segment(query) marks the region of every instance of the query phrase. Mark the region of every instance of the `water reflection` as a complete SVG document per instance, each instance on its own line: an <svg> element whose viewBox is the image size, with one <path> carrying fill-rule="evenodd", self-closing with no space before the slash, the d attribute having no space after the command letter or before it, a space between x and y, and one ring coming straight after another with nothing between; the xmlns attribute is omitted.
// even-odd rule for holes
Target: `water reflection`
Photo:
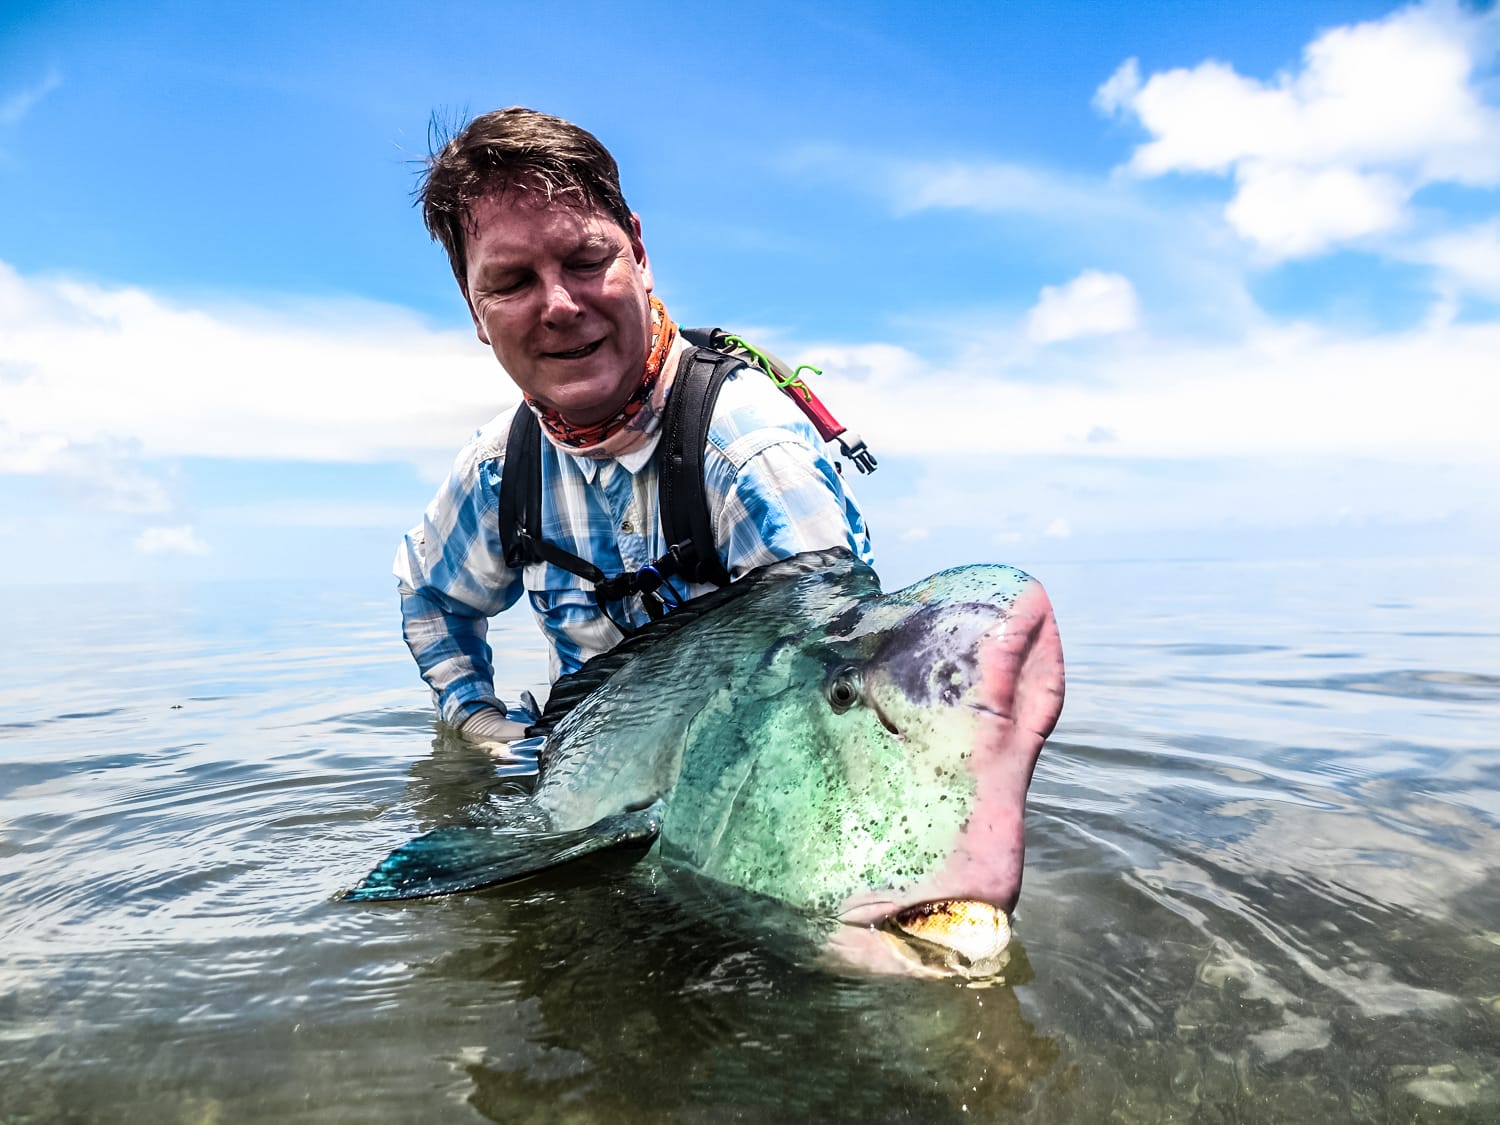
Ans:
<svg viewBox="0 0 1500 1125"><path fill-rule="evenodd" d="M1141 756L1134 768L1116 752L1075 744L1062 747L1032 793L1040 816L1033 834L1023 924L1040 977L1065 966L1065 985L1037 992L1050 1005L1045 1023L1068 1030L1063 1039L1097 1058L1085 1071L1091 1099L1124 1096L1140 1119L1201 1097L1276 1108L1266 1119L1425 1119L1430 1093L1451 1120L1487 1120L1500 1106L1500 1014L1488 1000L1500 978L1500 936L1487 931L1500 916L1494 822L1381 777L1336 780L1315 769L1255 772L1246 756ZM1077 798L1082 776L1091 776L1117 799ZM1136 1079L1129 1091L1116 1088L1126 1059Z"/></svg>
<svg viewBox="0 0 1500 1125"><path fill-rule="evenodd" d="M799 965L796 953L738 917L705 917L699 900L687 907L639 866L606 861L561 877L540 876L526 893L488 892L448 931L453 947L420 970L470 993L506 998L490 1010L465 1068L473 1084L470 1102L492 1121L545 1120L563 1104L578 1121L632 1121L649 1105L658 1119L869 1120L912 1116L924 1120L954 1120L966 1112L992 1115L1022 1102L1030 1085L1054 1067L1059 1048L1025 1017L1015 988L1032 977L1020 948L1009 983L986 989L922 982L841 978Z"/></svg>
<svg viewBox="0 0 1500 1125"><path fill-rule="evenodd" d="M445 725L437 723L430 754L411 765L403 803L415 817L419 831L495 819L490 808L496 803L523 797L530 791L535 775L535 766L506 773L497 770L497 762L485 751L467 742ZM406 841L393 840L392 848Z"/></svg>

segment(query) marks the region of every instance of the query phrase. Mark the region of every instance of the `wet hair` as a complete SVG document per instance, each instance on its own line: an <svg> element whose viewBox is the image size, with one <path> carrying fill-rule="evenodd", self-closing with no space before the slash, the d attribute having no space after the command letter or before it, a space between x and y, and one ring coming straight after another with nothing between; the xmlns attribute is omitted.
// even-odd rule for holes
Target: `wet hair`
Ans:
<svg viewBox="0 0 1500 1125"><path fill-rule="evenodd" d="M471 211L476 202L512 191L537 192L543 204L557 200L582 208L597 208L612 217L628 233L631 228L631 213L621 191L617 163L593 134L563 119L518 106L478 115L445 140L446 128L435 119L429 131L430 154L416 194L429 234L444 247L460 287L466 287L466 237L476 231Z"/></svg>

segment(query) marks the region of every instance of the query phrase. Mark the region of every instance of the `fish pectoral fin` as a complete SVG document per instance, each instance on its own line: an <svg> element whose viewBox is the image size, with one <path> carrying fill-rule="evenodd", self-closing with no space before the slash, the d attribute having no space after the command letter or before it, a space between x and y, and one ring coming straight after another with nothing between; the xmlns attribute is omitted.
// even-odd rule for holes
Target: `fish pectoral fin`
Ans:
<svg viewBox="0 0 1500 1125"><path fill-rule="evenodd" d="M445 895L519 880L588 855L625 845L650 843L660 833L662 802L658 801L645 808L611 815L585 828L558 832L526 833L485 826L458 826L436 829L396 849L342 898L346 901L366 902L410 899Z"/></svg>

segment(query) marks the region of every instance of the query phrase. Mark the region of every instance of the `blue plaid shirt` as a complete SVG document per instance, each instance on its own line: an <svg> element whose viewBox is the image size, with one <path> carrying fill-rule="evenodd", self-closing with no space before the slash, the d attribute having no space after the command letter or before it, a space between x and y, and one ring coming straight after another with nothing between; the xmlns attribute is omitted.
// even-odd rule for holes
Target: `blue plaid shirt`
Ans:
<svg viewBox="0 0 1500 1125"><path fill-rule="evenodd" d="M618 643L622 635L595 602L591 583L549 563L532 563L516 571L505 564L499 533L499 489L512 410L484 425L462 451L420 524L405 536L393 563L400 590L404 637L435 697L441 719L456 726L478 705L506 706L495 694L490 650L486 640L487 618L510 607L525 594L551 648L550 673L553 680ZM732 577L804 551L844 545L869 563L873 557L863 515L807 418L758 371L743 368L724 382L710 427L705 454L705 482L719 558ZM657 448L660 430L647 446L612 461L565 455L545 439L541 444L543 538L613 575L651 563L666 552L659 519ZM649 619L639 596L610 604L610 615L635 627ZM680 579L674 585L689 597L714 588L698 584L683 591Z"/></svg>

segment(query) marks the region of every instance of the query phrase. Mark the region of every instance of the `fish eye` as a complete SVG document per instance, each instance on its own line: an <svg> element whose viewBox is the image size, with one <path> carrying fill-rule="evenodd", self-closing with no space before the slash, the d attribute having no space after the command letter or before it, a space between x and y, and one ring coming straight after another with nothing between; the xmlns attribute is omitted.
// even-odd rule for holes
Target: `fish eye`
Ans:
<svg viewBox="0 0 1500 1125"><path fill-rule="evenodd" d="M860 678L857 669L850 667L843 667L832 677L827 686L826 693L831 706L838 714L846 711L857 702L860 696Z"/></svg>

